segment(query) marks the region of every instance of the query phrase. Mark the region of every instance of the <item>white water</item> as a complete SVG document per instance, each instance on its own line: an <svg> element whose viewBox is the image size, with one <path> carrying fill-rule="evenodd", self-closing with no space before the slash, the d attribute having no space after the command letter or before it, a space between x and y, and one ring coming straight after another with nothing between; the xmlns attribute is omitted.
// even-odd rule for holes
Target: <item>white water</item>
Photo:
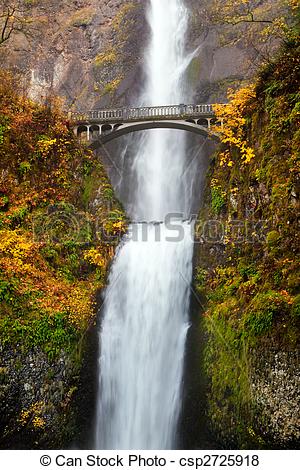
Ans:
<svg viewBox="0 0 300 470"><path fill-rule="evenodd" d="M167 130L152 131L145 133L141 141L135 162L135 169L138 180L135 204L135 213L137 220L163 220L167 213L179 211L187 213L189 206L186 195L186 184L184 177L185 160L184 158L186 133ZM152 37L147 56L146 69L148 79L146 88L142 99L145 104L157 106L167 104L179 104L185 102L184 79L184 63L187 67L186 60L187 56L184 45L188 21L187 11L181 0L166 1L162 0L151 0L151 7L148 14L148 19L152 32Z"/></svg>
<svg viewBox="0 0 300 470"><path fill-rule="evenodd" d="M95 447L107 449L167 449L176 447L176 432L180 410L184 352L188 326L189 286L192 274L192 225L180 222L182 234L181 241L168 241L167 237L173 237L178 233L168 231L165 224L155 225L150 223L137 225L138 242L128 238L119 249L109 277L109 286L105 295L104 313L100 335L99 388ZM183 177L185 162L185 133L180 131L154 130L143 135L135 158L134 167L138 183L134 199L135 214L141 220L164 220L165 215L171 212L188 212L190 204L188 184ZM184 102L184 66L187 62L184 46L185 34L187 27L187 13L181 0L151 0L149 10L149 23L153 34L147 55L147 80L145 92L142 99L145 103L158 105ZM142 231L146 228L148 240L143 242Z"/></svg>

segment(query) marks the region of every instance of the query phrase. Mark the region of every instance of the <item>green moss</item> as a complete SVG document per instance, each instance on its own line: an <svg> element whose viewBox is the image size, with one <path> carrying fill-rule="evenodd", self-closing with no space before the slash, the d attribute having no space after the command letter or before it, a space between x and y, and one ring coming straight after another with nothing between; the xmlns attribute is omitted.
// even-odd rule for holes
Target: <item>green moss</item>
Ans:
<svg viewBox="0 0 300 470"><path fill-rule="evenodd" d="M112 23L112 27L115 31L119 32L122 28L123 31L128 25L128 17L132 11L136 8L136 5L132 2L128 2L121 7L118 12L114 18Z"/></svg>
<svg viewBox="0 0 300 470"><path fill-rule="evenodd" d="M24 318L23 320L11 318L8 317L0 319L0 333L3 346L22 340L22 345L23 351L32 349L34 347L39 347L48 354L50 361L60 354L62 349L68 352L72 351L78 339L78 333L75 328L69 325L65 314L61 313L57 313L50 317L48 315L37 319Z"/></svg>
<svg viewBox="0 0 300 470"><path fill-rule="evenodd" d="M196 289L201 293L205 286L206 281L207 271L203 268L199 266L196 268L195 279L194 277L195 281Z"/></svg>
<svg viewBox="0 0 300 470"><path fill-rule="evenodd" d="M196 57L191 61L191 62L188 68L188 72L187 70L188 75L188 79L190 83L194 86L199 80L200 75L201 71L201 62L200 58Z"/></svg>
<svg viewBox="0 0 300 470"><path fill-rule="evenodd" d="M294 302L291 310L291 314L293 318L294 317L299 320L300 318L300 294L299 294L295 297Z"/></svg>
<svg viewBox="0 0 300 470"><path fill-rule="evenodd" d="M105 187L102 191L103 196L106 200L111 201L113 199L114 195L114 193L111 187Z"/></svg>
<svg viewBox="0 0 300 470"><path fill-rule="evenodd" d="M76 27L85 27L89 25L91 23L95 13L94 9L90 7L86 7L76 11L70 19L69 21L69 25Z"/></svg>
<svg viewBox="0 0 300 470"><path fill-rule="evenodd" d="M84 181L84 188L82 196L82 200L85 208L87 209L88 207L89 201L90 203L92 193L95 188L95 180L92 175L87 175Z"/></svg>
<svg viewBox="0 0 300 470"><path fill-rule="evenodd" d="M113 49L111 49L106 52L101 53L97 55L94 62L95 66L99 68L105 66L115 64L117 60L117 55L115 50Z"/></svg>
<svg viewBox="0 0 300 470"><path fill-rule="evenodd" d="M117 90L119 86L122 81L122 77L119 77L106 84L103 90L103 95L108 94L112 94L116 93Z"/></svg>
<svg viewBox="0 0 300 470"><path fill-rule="evenodd" d="M232 167L222 166L218 156L212 160L205 196L204 206L201 212L201 220L218 219L223 226L230 227L236 222L248 220L235 241L227 229L222 245L218 242L215 246L210 243L200 245L198 267L195 273L195 286L207 303L203 319L208 339L205 350L205 365L209 381L208 402L209 422L221 441L239 448L255 445L259 448L276 444L262 421L255 418L257 403L255 393L251 396L251 377L258 366L258 356L252 357L252 351L267 351L271 347L286 351L293 350L299 339L299 274L297 209L299 204L298 179L300 134L299 129L299 96L297 72L299 40L297 44L285 46L278 57L258 80L255 102L243 110L244 126L243 137L249 146L255 150L255 157L247 164L241 164L239 152L225 143L220 150L221 155L227 154L233 163ZM233 194L234 212L231 204L227 204L227 195ZM215 250L215 256L210 255Z"/></svg>
<svg viewBox="0 0 300 470"><path fill-rule="evenodd" d="M226 202L224 192L223 192L221 187L217 186L213 186L211 189L211 203L212 211L214 215L218 215L224 207Z"/></svg>
<svg viewBox="0 0 300 470"><path fill-rule="evenodd" d="M268 232L266 240L267 244L269 247L273 247L278 245L280 238L280 234L275 230L271 230L273 231Z"/></svg>

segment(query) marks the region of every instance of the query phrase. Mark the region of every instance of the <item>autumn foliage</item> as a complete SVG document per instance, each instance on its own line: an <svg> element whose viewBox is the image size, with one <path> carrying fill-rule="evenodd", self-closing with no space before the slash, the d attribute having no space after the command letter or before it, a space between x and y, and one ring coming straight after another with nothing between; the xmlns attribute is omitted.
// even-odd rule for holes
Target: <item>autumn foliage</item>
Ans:
<svg viewBox="0 0 300 470"><path fill-rule="evenodd" d="M234 147L239 151L240 159L240 163L249 163L255 156L253 148L251 148L247 142L245 133L246 115L246 111L252 111L255 95L255 89L254 85L249 85L248 87L244 87L235 92L233 90L229 90L228 95L229 103L224 105L214 105L214 110L216 114L218 121L222 123L222 126L214 126L214 131L220 135L221 142L227 145L227 149L220 154L220 166L224 165L233 166L234 162L230 157L230 152Z"/></svg>
<svg viewBox="0 0 300 470"><path fill-rule="evenodd" d="M118 242L95 237L94 223L99 220L108 222L111 232L119 231L120 236L127 230L123 213L114 199L112 190L103 169L92 153L79 145L70 129L70 124L60 109L60 103L55 99L44 105L36 104L21 94L18 79L1 71L0 84L0 336L3 345L21 341L23 347L41 347L52 356L62 349L72 349L95 316L94 293L104 285L107 266L114 252L114 245ZM97 211L90 211L89 201L93 196L93 190L101 190L102 198ZM118 209L117 218L112 209Z"/></svg>

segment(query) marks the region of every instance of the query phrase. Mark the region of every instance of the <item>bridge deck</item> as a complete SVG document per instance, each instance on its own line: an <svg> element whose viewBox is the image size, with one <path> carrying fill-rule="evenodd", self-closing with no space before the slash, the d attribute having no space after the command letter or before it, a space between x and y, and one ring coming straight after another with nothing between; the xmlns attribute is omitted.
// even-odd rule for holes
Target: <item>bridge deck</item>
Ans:
<svg viewBox="0 0 300 470"><path fill-rule="evenodd" d="M163 120L167 119L178 120L187 119L212 118L216 115L213 110L213 105L209 104L201 104L199 105L176 105L153 107L127 108L106 109L90 111L85 113L71 113L71 119L79 124L89 123L118 122L130 122L148 120Z"/></svg>

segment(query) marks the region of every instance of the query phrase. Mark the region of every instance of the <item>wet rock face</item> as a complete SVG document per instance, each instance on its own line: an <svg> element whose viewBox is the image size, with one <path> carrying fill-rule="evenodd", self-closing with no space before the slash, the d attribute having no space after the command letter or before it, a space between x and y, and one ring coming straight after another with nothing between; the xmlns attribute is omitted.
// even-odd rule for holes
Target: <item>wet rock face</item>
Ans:
<svg viewBox="0 0 300 470"><path fill-rule="evenodd" d="M73 394L76 392L77 370L70 358L63 354L54 361L50 361L46 354L38 350L22 355L10 348L5 348L1 353L0 378L0 406L2 411L0 420L1 448L61 448L68 439L73 424L70 406Z"/></svg>
<svg viewBox="0 0 300 470"><path fill-rule="evenodd" d="M1 49L3 53L2 63L15 68L22 72L24 79L24 85L33 99L43 101L51 94L63 96L67 107L76 110L83 110L101 107L137 103L140 89L144 79L142 69L143 57L149 34L146 16L146 9L148 2L141 0L78 0L54 2L53 0L41 0L32 6L32 16L35 20L32 32L28 35L15 35L6 47ZM187 40L189 51L198 50L188 69L187 86L190 92L189 101L208 102L225 101L228 87L238 84L242 79L251 77L257 66L257 56L251 47L242 40L235 41L233 28L231 40L222 44L220 40L224 26L212 25L209 16L210 0L184 0L190 12L190 19Z"/></svg>
<svg viewBox="0 0 300 470"><path fill-rule="evenodd" d="M284 448L285 447L293 448L293 443L299 442L300 438L300 402L299 389L300 385L299 354L297 351L284 351L276 349L265 349L263 350L254 352L254 357L255 365L252 371L252 375L251 380L253 399L259 412L256 417L261 426L264 435Z"/></svg>
<svg viewBox="0 0 300 470"><path fill-rule="evenodd" d="M59 95L64 98L68 107L80 110L90 109L97 105L113 105L116 101L120 103L130 100L139 78L140 52L147 34L146 22L144 16L144 4L138 0L129 1L123 0L106 0L68 1L54 2L50 0L43 0L32 8L32 16L35 20L34 28L29 36L15 35L7 46L3 49L3 64L21 71L24 77L24 85L33 99L43 101L50 95Z"/></svg>
<svg viewBox="0 0 300 470"><path fill-rule="evenodd" d="M188 44L191 51L197 49L197 53L188 70L188 79L190 84L190 88L194 91L194 100L201 102L221 102L226 100L227 94L227 89L238 85L242 80L251 78L256 71L262 58L255 48L241 34L239 30L232 25L220 24L212 24L212 4L211 0L184 0L190 11L190 25L188 35ZM269 0L262 0L261 5L267 4ZM251 28L248 23L244 28Z"/></svg>

